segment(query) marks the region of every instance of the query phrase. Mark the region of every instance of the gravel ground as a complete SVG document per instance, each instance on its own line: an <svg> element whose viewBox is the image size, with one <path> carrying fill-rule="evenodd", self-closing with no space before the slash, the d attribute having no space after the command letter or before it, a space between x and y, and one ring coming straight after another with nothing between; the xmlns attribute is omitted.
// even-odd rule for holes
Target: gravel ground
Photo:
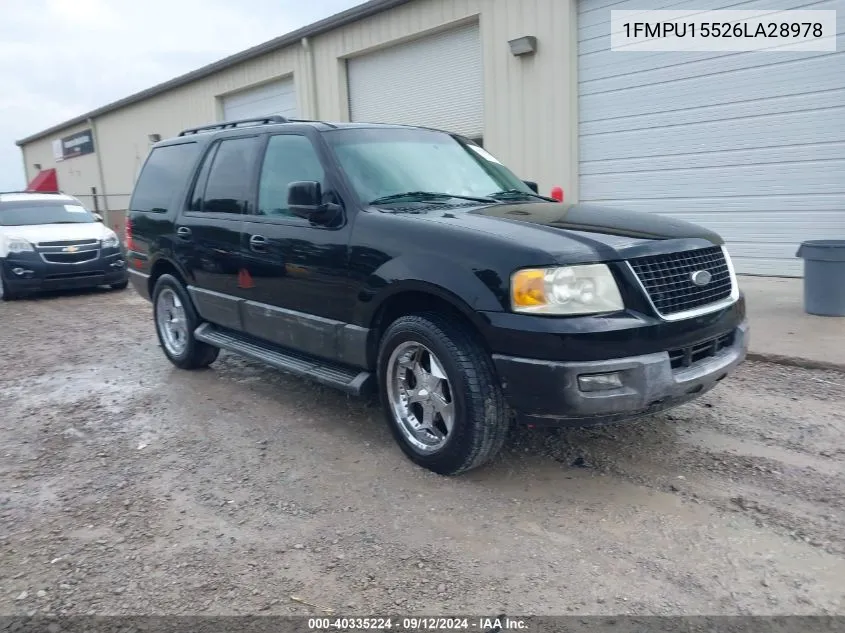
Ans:
<svg viewBox="0 0 845 633"><path fill-rule="evenodd" d="M130 290L52 296L0 305L0 614L261 614L472 613L549 614L845 614L845 416L845 375L751 362L699 401L638 423L590 430L518 430L504 453L492 465L458 478L441 478L409 463L392 440L377 407L224 353L209 371L186 372L172 368L157 345L148 304Z"/></svg>

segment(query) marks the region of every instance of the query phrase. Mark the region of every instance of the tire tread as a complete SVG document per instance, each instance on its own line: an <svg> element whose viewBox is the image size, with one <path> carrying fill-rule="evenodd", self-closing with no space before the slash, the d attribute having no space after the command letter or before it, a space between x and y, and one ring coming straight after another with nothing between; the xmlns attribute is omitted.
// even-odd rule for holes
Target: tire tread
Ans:
<svg viewBox="0 0 845 633"><path fill-rule="evenodd" d="M461 459L448 465L444 464L435 470L441 474L457 475L482 465L494 457L504 445L510 428L510 414L490 356L477 339L476 335L454 316L436 312L425 312L401 317L389 326L382 340L388 342L397 331L409 331L435 338L445 347L464 377L466 388L464 394L469 421L464 438L467 443ZM384 377L380 376L380 383L384 391ZM386 406L386 415L392 416L389 406ZM380 359L379 368L383 365Z"/></svg>

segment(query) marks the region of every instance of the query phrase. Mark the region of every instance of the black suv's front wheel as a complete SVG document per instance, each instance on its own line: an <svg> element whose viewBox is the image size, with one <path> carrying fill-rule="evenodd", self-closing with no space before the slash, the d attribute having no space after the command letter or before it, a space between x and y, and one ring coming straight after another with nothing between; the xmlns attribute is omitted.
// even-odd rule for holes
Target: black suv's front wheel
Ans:
<svg viewBox="0 0 845 633"><path fill-rule="evenodd" d="M382 338L378 362L379 387L383 404L391 431L406 455L417 464L443 475L455 475L479 466L493 458L501 449L508 432L510 416L489 356L465 325L452 317L435 313L399 317L388 329Z"/></svg>
<svg viewBox="0 0 845 633"><path fill-rule="evenodd" d="M154 319L159 340L166 355L173 364L183 369L194 369L206 367L216 360L220 349L196 340L193 334L200 322L187 291L179 280L171 275L165 274L157 279L153 293Z"/></svg>

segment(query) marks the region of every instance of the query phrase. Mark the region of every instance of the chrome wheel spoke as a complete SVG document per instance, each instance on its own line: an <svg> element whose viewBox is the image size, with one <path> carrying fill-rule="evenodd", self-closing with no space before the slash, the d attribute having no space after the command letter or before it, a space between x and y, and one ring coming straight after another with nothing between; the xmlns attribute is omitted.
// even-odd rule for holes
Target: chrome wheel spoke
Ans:
<svg viewBox="0 0 845 633"><path fill-rule="evenodd" d="M455 416L449 379L441 362L431 350L419 343L409 341L399 345L392 354L388 362L387 380L388 398L395 419L404 437L417 450L424 453L431 453L443 447L453 429Z"/></svg>
<svg viewBox="0 0 845 633"><path fill-rule="evenodd" d="M156 306L156 316L157 324L164 346L173 355L180 355L184 350L188 342L188 325L183 303L172 289L166 288L160 293Z"/></svg>

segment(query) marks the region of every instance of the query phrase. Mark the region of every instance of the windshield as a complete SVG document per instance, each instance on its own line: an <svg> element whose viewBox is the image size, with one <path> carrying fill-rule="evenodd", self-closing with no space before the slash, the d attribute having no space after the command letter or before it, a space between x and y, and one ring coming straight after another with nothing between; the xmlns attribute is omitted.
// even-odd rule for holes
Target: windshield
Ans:
<svg viewBox="0 0 845 633"><path fill-rule="evenodd" d="M87 223L97 222L95 217L81 205L69 202L56 203L44 202L21 202L19 203L4 203L0 208L0 226L20 226L54 224Z"/></svg>
<svg viewBox="0 0 845 633"><path fill-rule="evenodd" d="M479 146L462 142L447 133L419 129L359 128L328 131L324 135L337 159L362 202L368 203L407 192L424 192L485 198L495 193L514 190L531 195L531 190L515 175Z"/></svg>

